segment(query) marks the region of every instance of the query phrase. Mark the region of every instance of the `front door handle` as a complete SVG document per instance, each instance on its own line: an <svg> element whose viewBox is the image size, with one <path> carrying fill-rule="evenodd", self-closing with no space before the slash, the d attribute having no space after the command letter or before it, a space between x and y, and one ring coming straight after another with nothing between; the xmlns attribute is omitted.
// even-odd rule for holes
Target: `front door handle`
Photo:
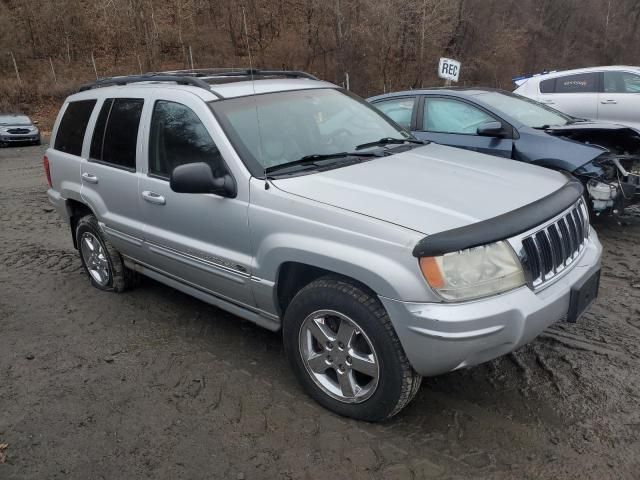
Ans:
<svg viewBox="0 0 640 480"><path fill-rule="evenodd" d="M601 104L617 104L617 102L616 100L608 99L609 100L605 100L601 101Z"/></svg>
<svg viewBox="0 0 640 480"><path fill-rule="evenodd" d="M142 191L142 195L143 199L149 202L155 204L162 205L166 204L165 197L161 195L151 191L145 190L146 191Z"/></svg>
<svg viewBox="0 0 640 480"><path fill-rule="evenodd" d="M554 103L554 101L550 100L540 100L540 103L549 105L553 105Z"/></svg>
<svg viewBox="0 0 640 480"><path fill-rule="evenodd" d="M83 180L89 183L97 184L98 182L98 177L95 175L94 174L85 172L81 175Z"/></svg>

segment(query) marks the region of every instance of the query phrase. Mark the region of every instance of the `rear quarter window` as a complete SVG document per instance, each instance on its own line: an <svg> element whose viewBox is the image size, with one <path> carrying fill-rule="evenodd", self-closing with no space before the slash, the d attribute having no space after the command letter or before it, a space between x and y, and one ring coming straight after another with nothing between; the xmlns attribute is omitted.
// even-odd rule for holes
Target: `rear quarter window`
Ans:
<svg viewBox="0 0 640 480"><path fill-rule="evenodd" d="M556 80L557 79L554 78L550 79L544 80L540 82L540 93L554 93L555 91L555 82Z"/></svg>
<svg viewBox="0 0 640 480"><path fill-rule="evenodd" d="M83 141L89 119L96 103L96 100L83 100L69 103L62 118L58 128L54 144L54 149L59 151L78 156L81 156Z"/></svg>

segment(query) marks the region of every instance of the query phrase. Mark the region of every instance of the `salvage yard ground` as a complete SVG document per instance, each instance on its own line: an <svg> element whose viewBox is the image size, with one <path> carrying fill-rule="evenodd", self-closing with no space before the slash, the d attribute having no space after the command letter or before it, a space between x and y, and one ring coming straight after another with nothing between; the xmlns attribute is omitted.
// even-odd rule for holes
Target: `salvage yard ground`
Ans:
<svg viewBox="0 0 640 480"><path fill-rule="evenodd" d="M67 227L48 204L41 158L45 147L0 149L0 479L135 479L139 478L206 479L336 479L506 478L640 479L640 210L625 216L625 225L603 220L596 225L605 249L600 298L578 325L559 324L514 354L475 368L425 380L416 400L393 420L377 425L342 419L322 409L302 393L284 359L279 334L269 332L146 278L137 289L118 296L91 288L73 248Z"/></svg>

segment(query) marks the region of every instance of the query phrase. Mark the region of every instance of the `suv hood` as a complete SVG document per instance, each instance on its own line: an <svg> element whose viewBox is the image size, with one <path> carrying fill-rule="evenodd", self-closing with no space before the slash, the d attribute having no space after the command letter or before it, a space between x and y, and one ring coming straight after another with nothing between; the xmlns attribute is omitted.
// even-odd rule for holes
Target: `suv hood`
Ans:
<svg viewBox="0 0 640 480"><path fill-rule="evenodd" d="M432 143L412 150L332 170L289 178L275 179L272 184L285 192L369 216L429 235L489 219L533 202L554 192L567 182L566 176L550 170L518 162Z"/></svg>

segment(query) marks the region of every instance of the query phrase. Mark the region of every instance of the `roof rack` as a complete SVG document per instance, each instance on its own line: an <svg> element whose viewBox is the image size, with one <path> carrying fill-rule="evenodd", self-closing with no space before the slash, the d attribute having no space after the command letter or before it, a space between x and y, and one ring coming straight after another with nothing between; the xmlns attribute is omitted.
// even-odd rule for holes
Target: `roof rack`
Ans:
<svg viewBox="0 0 640 480"><path fill-rule="evenodd" d="M181 70L161 72L152 72L140 75L119 76L103 78L92 83L83 85L79 88L80 92L103 87L145 82L168 82L199 87L218 95L211 90L212 84L233 81L240 81L247 79L275 77L296 78L305 78L318 81L318 78L308 73L302 71L245 69L241 70L227 69L199 69L197 70Z"/></svg>
<svg viewBox="0 0 640 480"><path fill-rule="evenodd" d="M82 85L78 91L85 91L108 86L121 85L144 82L172 82L185 85L190 85L206 89L210 91L211 85L201 79L191 76L167 74L163 73L158 74L152 73L140 75L121 76L104 78L100 79L93 83Z"/></svg>
<svg viewBox="0 0 640 480"><path fill-rule="evenodd" d="M178 70L158 73L165 74L174 74L200 78L213 79L223 77L274 77L297 78L305 78L313 80L318 80L318 78L306 72L290 70L273 70L247 69L241 69L210 68L206 69L184 70Z"/></svg>

